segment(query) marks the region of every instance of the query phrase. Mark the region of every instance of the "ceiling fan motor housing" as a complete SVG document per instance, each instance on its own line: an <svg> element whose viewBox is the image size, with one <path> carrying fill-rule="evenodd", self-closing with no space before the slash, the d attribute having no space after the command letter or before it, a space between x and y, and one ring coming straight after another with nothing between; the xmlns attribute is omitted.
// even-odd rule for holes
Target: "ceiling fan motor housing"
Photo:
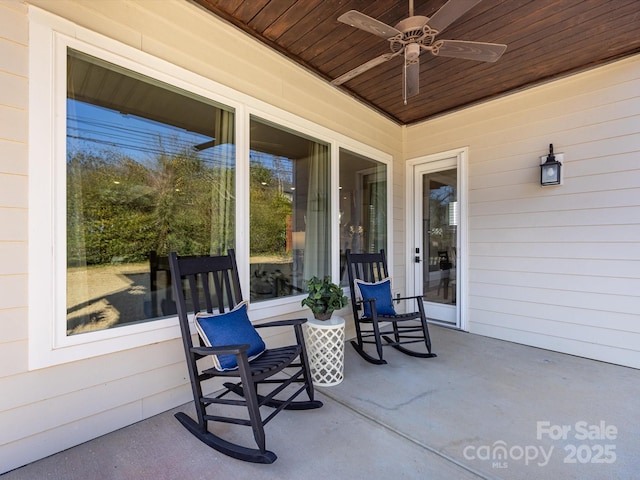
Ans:
<svg viewBox="0 0 640 480"><path fill-rule="evenodd" d="M412 16L401 21L394 27L403 34L389 39L392 52L396 53L401 51L405 46L416 45L411 51L415 51L415 59L419 54L419 45L430 46L434 40L435 36L438 32L428 26L429 17L423 16Z"/></svg>

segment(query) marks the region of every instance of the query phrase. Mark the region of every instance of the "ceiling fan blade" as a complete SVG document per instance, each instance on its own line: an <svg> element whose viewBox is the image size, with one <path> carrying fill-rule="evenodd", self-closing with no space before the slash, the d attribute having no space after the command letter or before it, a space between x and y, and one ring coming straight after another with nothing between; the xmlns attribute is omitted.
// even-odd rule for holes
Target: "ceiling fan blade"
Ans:
<svg viewBox="0 0 640 480"><path fill-rule="evenodd" d="M440 32L441 32L448 26L481 1L482 0L450 0L443 6L431 17L427 23L430 27Z"/></svg>
<svg viewBox="0 0 640 480"><path fill-rule="evenodd" d="M453 40L440 40L435 43L431 49L433 54L437 56L460 58L474 60L478 61L493 62L497 61L502 55L506 49L508 45L500 44Z"/></svg>
<svg viewBox="0 0 640 480"><path fill-rule="evenodd" d="M403 34L399 30L364 14L355 10L351 10L341 15L337 20L351 26L365 31L386 39Z"/></svg>
<svg viewBox="0 0 640 480"><path fill-rule="evenodd" d="M330 82L334 85L340 85L365 72L376 66L381 64L385 62L398 55L400 53L387 53L373 59L349 71L337 78Z"/></svg>
<svg viewBox="0 0 640 480"><path fill-rule="evenodd" d="M409 61L405 55L405 63L403 69L403 99L405 106L407 103L407 99L419 94L419 73L420 68L419 63L419 57Z"/></svg>

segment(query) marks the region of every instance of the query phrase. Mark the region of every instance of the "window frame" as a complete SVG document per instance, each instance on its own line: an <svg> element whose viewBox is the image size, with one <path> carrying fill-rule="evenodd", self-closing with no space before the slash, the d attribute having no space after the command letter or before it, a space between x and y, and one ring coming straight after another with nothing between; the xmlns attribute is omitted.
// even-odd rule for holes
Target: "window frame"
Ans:
<svg viewBox="0 0 640 480"><path fill-rule="evenodd" d="M236 219L236 250L243 292L249 292L249 122L252 115L327 143L330 147L331 163L331 223L337 225L339 206L339 149L344 148L387 165L387 237L388 251L392 246L392 156L324 127L125 44L89 30L34 7L30 7L29 90L29 317L28 322L29 366L31 370L149 345L180 338L177 317L164 318L71 336L66 335L66 163L66 66L67 48L72 48L209 99L234 109L236 132ZM250 315L253 321L303 311L300 302L302 295L272 299L252 304ZM331 269L334 279L339 275L339 232L335 227L331 233Z"/></svg>

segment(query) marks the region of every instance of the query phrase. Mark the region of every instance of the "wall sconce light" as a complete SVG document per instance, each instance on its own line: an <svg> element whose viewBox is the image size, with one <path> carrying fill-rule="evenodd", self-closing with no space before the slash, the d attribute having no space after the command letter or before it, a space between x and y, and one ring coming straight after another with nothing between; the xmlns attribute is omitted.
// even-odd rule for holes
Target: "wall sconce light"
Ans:
<svg viewBox="0 0 640 480"><path fill-rule="evenodd" d="M563 160L563 154L558 154L554 155L553 148L553 144L549 144L549 155L540 157L541 161L541 172L540 181L542 186L560 185L562 180L561 171L562 164L559 160Z"/></svg>

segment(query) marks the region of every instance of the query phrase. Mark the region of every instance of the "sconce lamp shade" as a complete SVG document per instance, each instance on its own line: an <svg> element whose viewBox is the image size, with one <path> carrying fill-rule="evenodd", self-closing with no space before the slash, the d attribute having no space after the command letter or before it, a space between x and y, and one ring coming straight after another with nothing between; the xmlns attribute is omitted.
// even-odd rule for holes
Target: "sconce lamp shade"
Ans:
<svg viewBox="0 0 640 480"><path fill-rule="evenodd" d="M549 154L546 158L546 161L540 165L541 169L541 175L540 180L542 186L557 185L561 184L561 170L562 164L558 161L556 161L555 156L553 152L553 146L554 145L550 144L549 149Z"/></svg>

